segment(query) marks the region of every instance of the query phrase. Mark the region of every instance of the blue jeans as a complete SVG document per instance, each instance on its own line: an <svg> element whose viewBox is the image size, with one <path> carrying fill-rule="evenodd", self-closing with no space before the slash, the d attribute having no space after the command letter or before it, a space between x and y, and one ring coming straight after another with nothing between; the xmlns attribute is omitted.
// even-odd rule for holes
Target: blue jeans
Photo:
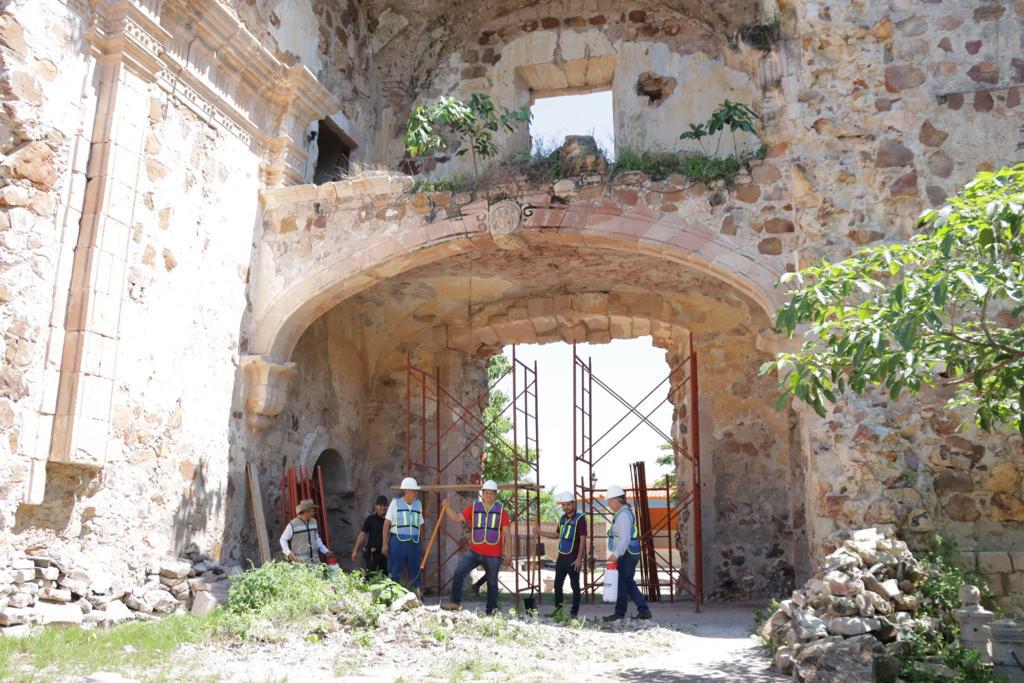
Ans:
<svg viewBox="0 0 1024 683"><path fill-rule="evenodd" d="M420 568L421 556L421 548L420 543L411 541L399 541L393 533L389 539L388 574L393 581L400 582L403 568L407 571L412 588L419 588L421 584Z"/></svg>
<svg viewBox="0 0 1024 683"><path fill-rule="evenodd" d="M617 559L618 576L617 591L617 599L615 605L615 614L621 617L626 615L628 600L632 599L640 613L649 611L648 602L638 587L634 579L636 569L639 562L639 556L627 553Z"/></svg>
<svg viewBox="0 0 1024 683"><path fill-rule="evenodd" d="M485 570L487 586L486 614L490 614L498 608L498 576L502 561L501 557L485 556L471 550L461 557L454 574L451 601L456 604L461 604L463 585L465 579L473 569L482 564Z"/></svg>

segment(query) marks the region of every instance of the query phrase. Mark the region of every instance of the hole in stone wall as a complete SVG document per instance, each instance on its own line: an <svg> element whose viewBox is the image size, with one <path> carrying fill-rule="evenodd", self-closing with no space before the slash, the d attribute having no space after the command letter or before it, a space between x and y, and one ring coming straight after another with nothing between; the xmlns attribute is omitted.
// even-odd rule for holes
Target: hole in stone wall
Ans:
<svg viewBox="0 0 1024 683"><path fill-rule="evenodd" d="M636 85L636 93L643 97L647 97L650 105L658 105L666 99L674 92L676 85L676 79L671 77L661 76L651 71L640 73Z"/></svg>
<svg viewBox="0 0 1024 683"><path fill-rule="evenodd" d="M349 160L354 147L350 139L343 133L339 127L330 120L324 119L319 122L319 129L317 137L318 153L316 167L314 173L314 184L322 184L338 180L348 173L350 167Z"/></svg>
<svg viewBox="0 0 1024 683"><path fill-rule="evenodd" d="M590 153L598 152L610 161L614 158L615 142L612 95L610 90L583 94L570 94L537 98L531 108L532 118L530 128L534 156L547 156L561 147L567 136L580 137L592 137L597 146Z"/></svg>

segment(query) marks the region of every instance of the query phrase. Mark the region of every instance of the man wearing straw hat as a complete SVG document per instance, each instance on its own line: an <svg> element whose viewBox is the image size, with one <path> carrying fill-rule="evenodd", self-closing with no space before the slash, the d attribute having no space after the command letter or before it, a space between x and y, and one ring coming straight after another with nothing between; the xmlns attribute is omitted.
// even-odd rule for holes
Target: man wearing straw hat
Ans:
<svg viewBox="0 0 1024 683"><path fill-rule="evenodd" d="M289 522L280 538L280 546L287 560L292 563L315 564L320 562L318 551L329 557L334 557L333 553L324 545L319 535L315 515L318 508L312 499L303 499L296 507L296 517Z"/></svg>
<svg viewBox="0 0 1024 683"><path fill-rule="evenodd" d="M451 610L460 609L464 580L474 568L482 564L485 570L487 588L486 614L491 615L497 610L498 600L499 570L505 559L506 528L511 524L508 513L497 499L498 485L492 480L488 480L481 487L481 500L466 506L459 515L447 507L447 514L452 521L465 523L471 531L470 550L461 557L454 573L451 601L442 605L442 609Z"/></svg>
<svg viewBox="0 0 1024 683"><path fill-rule="evenodd" d="M389 577L399 583L403 569L407 572L411 587L418 592L421 584L420 568L421 560L421 529L424 523L422 504L418 499L419 485L413 477L407 477L402 480L400 487L402 495L392 500L385 514L381 552L387 559Z"/></svg>

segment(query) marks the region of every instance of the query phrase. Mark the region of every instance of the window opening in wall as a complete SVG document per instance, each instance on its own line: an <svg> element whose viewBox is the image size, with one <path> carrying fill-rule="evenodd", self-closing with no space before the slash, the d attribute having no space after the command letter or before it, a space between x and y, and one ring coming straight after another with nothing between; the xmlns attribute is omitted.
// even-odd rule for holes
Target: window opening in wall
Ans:
<svg viewBox="0 0 1024 683"><path fill-rule="evenodd" d="M328 119L319 121L319 130L316 138L318 147L317 163L314 173L314 184L321 184L338 180L349 172L349 161L354 145L338 126Z"/></svg>
<svg viewBox="0 0 1024 683"><path fill-rule="evenodd" d="M583 94L570 94L537 98L531 108L532 118L530 129L534 155L547 155L562 146L566 136L592 136L598 148L608 161L613 161L615 153L614 124L612 92L608 90Z"/></svg>

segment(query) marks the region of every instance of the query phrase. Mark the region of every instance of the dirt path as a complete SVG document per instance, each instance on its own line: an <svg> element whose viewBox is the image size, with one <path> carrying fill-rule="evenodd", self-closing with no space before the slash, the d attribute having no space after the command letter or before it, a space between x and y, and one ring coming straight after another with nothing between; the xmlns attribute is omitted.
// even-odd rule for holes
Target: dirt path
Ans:
<svg viewBox="0 0 1024 683"><path fill-rule="evenodd" d="M584 606L582 625L559 625L549 619L484 619L475 612L445 613L433 606L386 617L378 631L335 631L312 643L301 633L290 634L283 642L191 646L183 649L161 674L170 680L262 681L412 681L435 680L462 681L491 680L514 681L549 681L553 679L645 681L767 681L781 678L770 673L764 651L749 634L753 616L752 607L711 604L698 616L687 606L654 605L654 620L604 627L598 618L609 611L604 605Z"/></svg>

